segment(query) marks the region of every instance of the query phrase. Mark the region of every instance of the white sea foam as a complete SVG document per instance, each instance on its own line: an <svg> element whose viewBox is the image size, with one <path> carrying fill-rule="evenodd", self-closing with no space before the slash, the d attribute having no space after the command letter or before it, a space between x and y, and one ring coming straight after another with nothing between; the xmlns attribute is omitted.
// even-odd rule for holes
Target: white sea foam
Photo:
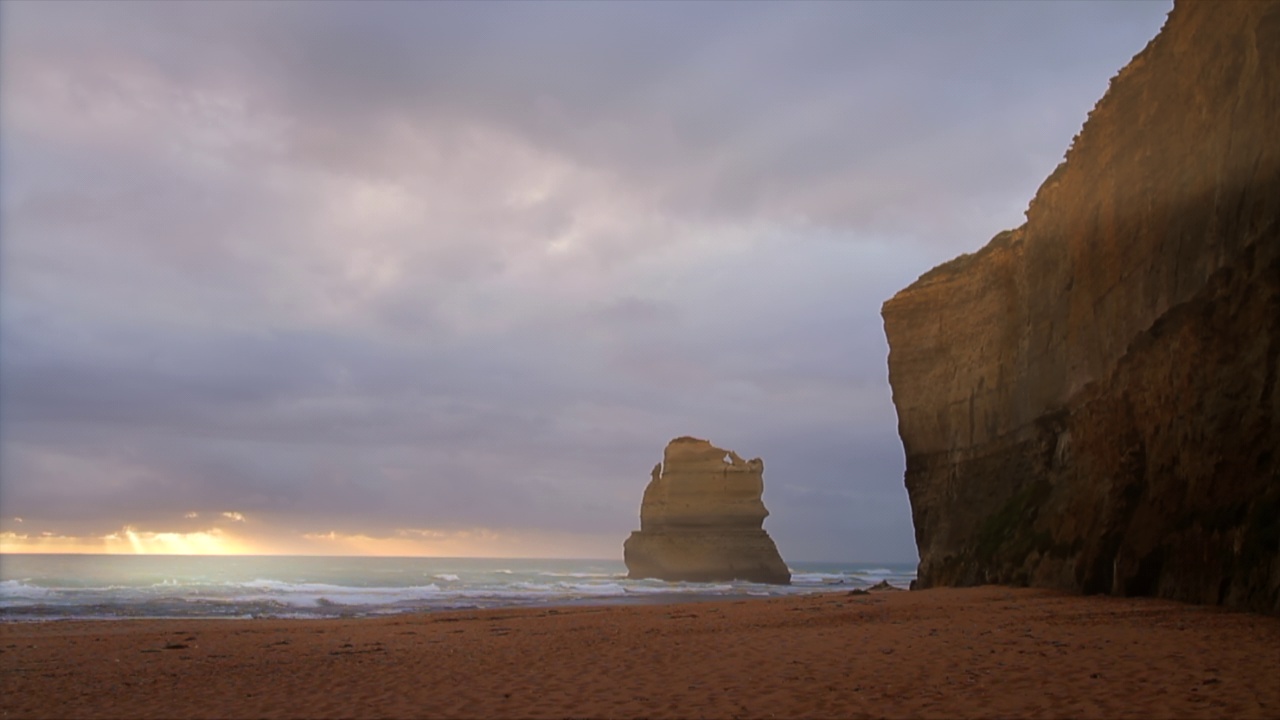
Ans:
<svg viewBox="0 0 1280 720"><path fill-rule="evenodd" d="M820 591L843 582L858 588L884 580L905 587L915 575L914 568L830 563L799 563L792 569L793 585L777 586L745 582L692 583L628 579L622 561L511 560L496 570L493 562L452 559L447 565L418 558L345 559L288 557L254 559L133 557L46 560L35 556L6 556L0 583L0 621L48 620L75 617L319 617L382 614L439 609L484 608L569 602L647 602L654 598L778 596Z"/></svg>
<svg viewBox="0 0 1280 720"><path fill-rule="evenodd" d="M803 572L792 570L791 580L793 584L812 584L823 585L838 584L846 582L852 578L848 575L839 573Z"/></svg>
<svg viewBox="0 0 1280 720"><path fill-rule="evenodd" d="M616 583L594 584L559 583L559 587L570 590L576 593L594 596L610 596L621 595L625 593L625 589L620 585Z"/></svg>
<svg viewBox="0 0 1280 720"><path fill-rule="evenodd" d="M238 585L239 592L232 591L226 594L196 591L183 597L187 601L203 602L256 603L275 603L292 607L363 606L393 604L428 599L440 593L440 587L435 584L405 587L357 587L318 583L291 583L272 580L259 579ZM258 592L242 592L248 590Z"/></svg>
<svg viewBox="0 0 1280 720"><path fill-rule="evenodd" d="M0 580L0 606L11 607L33 604L33 601L47 600L54 593L51 589L28 584L20 580Z"/></svg>
<svg viewBox="0 0 1280 720"><path fill-rule="evenodd" d="M735 586L724 584L664 584L647 586L643 585L625 587L626 593L637 594L713 594L730 593L735 590Z"/></svg>
<svg viewBox="0 0 1280 720"><path fill-rule="evenodd" d="M553 585L542 583L536 583L524 581L520 581L518 582L510 583L510 587L517 590L521 590L533 592L544 592L551 589Z"/></svg>

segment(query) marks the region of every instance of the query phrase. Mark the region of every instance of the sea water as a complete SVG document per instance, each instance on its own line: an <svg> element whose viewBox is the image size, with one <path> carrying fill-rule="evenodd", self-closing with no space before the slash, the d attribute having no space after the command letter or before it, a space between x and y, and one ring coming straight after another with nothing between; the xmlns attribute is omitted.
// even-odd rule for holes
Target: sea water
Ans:
<svg viewBox="0 0 1280 720"><path fill-rule="evenodd" d="M782 586L739 581L706 583L629 580L621 560L397 558L282 556L36 555L0 554L0 621L143 618L356 617L439 610L548 605L657 603L757 596L779 596L862 588L884 581L904 589L916 575L914 563L792 563L792 585Z"/></svg>

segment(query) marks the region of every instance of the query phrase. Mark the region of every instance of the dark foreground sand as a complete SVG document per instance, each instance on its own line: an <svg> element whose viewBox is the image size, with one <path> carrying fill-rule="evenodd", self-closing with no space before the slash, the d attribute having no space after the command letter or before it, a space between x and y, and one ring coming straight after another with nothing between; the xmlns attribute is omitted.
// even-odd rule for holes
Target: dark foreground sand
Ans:
<svg viewBox="0 0 1280 720"><path fill-rule="evenodd" d="M1280 619L1152 600L1064 596L1046 591L980 588L634 607L588 607L448 613L356 620L300 621L283 620L62 622L0 625L0 717L414 717L1047 717L1280 717Z"/></svg>

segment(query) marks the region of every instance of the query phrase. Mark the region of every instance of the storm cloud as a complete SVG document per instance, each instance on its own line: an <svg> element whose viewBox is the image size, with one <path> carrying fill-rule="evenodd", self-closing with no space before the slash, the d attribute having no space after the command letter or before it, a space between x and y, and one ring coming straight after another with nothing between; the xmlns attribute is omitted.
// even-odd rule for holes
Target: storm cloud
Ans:
<svg viewBox="0 0 1280 720"><path fill-rule="evenodd" d="M911 560L915 552L886 368L879 304L929 268L1013 226L1115 74L1160 29L1169 3L40 3L6 2L0 9L0 512L7 537L98 537L128 526L150 532L196 532L214 526L246 536L259 551L323 551L300 538L478 538L492 551L616 557L636 517L647 474L669 439L690 433L766 461L767 526L787 559Z"/></svg>

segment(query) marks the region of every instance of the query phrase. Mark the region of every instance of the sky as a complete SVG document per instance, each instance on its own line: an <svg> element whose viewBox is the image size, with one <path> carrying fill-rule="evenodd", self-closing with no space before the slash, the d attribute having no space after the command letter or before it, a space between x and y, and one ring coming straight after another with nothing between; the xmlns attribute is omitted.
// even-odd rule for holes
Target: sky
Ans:
<svg viewBox="0 0 1280 720"><path fill-rule="evenodd" d="M788 561L915 561L916 555L879 306L930 268L1022 223L1023 212L1115 75L1160 30L1170 2L254 3L219 3L9 2L0 3L0 551L258 553L620 558L651 470L669 439L690 434L765 462L766 527Z"/></svg>

